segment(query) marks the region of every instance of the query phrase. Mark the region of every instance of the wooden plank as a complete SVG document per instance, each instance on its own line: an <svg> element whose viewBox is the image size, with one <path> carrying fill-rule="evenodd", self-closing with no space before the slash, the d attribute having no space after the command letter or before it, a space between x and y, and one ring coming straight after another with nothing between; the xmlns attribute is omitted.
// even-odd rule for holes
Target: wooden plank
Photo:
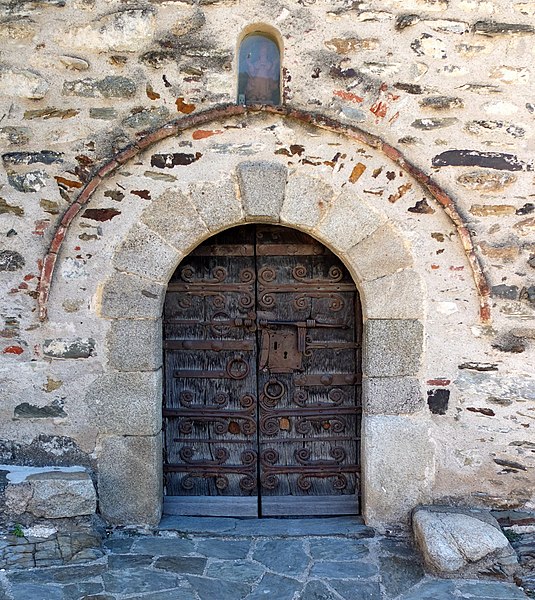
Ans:
<svg viewBox="0 0 535 600"><path fill-rule="evenodd" d="M261 516L321 516L344 515L355 515L360 514L358 499L356 495L341 495L337 496L263 496L261 499Z"/></svg>
<svg viewBox="0 0 535 600"><path fill-rule="evenodd" d="M216 497L198 496L165 496L163 511L165 515L196 516L246 517L258 517L258 498L255 496L247 497L225 496Z"/></svg>

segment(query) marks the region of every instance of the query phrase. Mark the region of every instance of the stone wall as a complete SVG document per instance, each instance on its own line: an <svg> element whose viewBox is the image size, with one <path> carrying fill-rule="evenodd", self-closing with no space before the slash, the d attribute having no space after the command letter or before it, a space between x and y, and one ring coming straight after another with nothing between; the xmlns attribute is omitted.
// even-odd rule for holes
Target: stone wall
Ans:
<svg viewBox="0 0 535 600"><path fill-rule="evenodd" d="M140 463L157 455L159 422L153 391L159 387L158 306L148 308L186 252L216 230L245 221L247 214L236 173L239 163L254 160L283 165L288 174L285 194L302 199L291 208L260 217L305 229L332 247L352 269L363 298L370 356L378 370L384 368L374 344L408 345L405 325L398 340L391 323L382 338L378 322L389 309L389 321L420 320L425 328L425 352L412 372L382 374L379 382L364 382L366 409L364 448L371 519L384 522L408 511L417 502L445 502L504 507L533 506L535 362L535 209L531 152L535 103L532 93L535 2L484 0L270 1L104 2L100 0L11 0L0 5L0 142L3 164L0 187L0 423L0 463L80 464L100 471L101 493L113 494L124 472L138 465L112 461L137 445ZM277 29L283 42L284 96L288 108L323 116L308 119L272 114L215 115L195 123L195 116L236 99L236 53L241 33L254 22ZM63 242L51 284L47 321L39 321L38 293L43 262L52 241ZM330 210L343 210L347 221L361 225L373 213L373 225L360 240L326 231ZM185 129L168 138L144 149L145 134L177 118L191 119ZM98 188L74 219L56 235L62 216L88 182ZM109 349L127 340L142 340L147 352L128 357L136 366ZM141 272L130 272L132 255L150 256L150 247L156 253ZM412 305L407 281L420 281L422 306ZM138 277L146 293L128 305L128 288ZM95 180L95 172L126 147L122 160ZM400 460L404 466L388 499L384 493ZM203 196L217 193L221 203L203 211ZM157 218L171 211L176 218L169 232ZM479 308L487 303L483 278L491 288L490 315ZM115 291L104 283L128 270ZM111 293L124 299L102 312ZM366 262L383 248L383 272L376 261ZM406 505L395 513L400 494L406 494ZM431 189L415 173L431 175ZM324 203L311 213L310 197ZM111 510L109 519L129 520Z"/></svg>

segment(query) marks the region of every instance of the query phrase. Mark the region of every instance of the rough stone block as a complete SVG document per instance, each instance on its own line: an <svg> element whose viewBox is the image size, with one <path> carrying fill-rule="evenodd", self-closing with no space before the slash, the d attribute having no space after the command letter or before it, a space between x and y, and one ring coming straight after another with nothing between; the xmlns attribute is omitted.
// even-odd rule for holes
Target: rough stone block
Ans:
<svg viewBox="0 0 535 600"><path fill-rule="evenodd" d="M50 85L41 75L31 70L5 66L0 67L0 95L4 96L33 99L41 99L45 96L49 89Z"/></svg>
<svg viewBox="0 0 535 600"><path fill-rule="evenodd" d="M236 170L246 221L273 221L278 222L281 209L284 199L287 176L287 168L282 164L263 161L245 161L237 165Z"/></svg>
<svg viewBox="0 0 535 600"><path fill-rule="evenodd" d="M281 223L287 223L293 226L302 226L303 228L310 229L314 228L324 215L329 207L334 196L334 191L332 187L320 179L315 178L307 175L293 173L289 175L284 202L280 214Z"/></svg>
<svg viewBox="0 0 535 600"><path fill-rule="evenodd" d="M414 506L428 502L434 479L435 465L435 443L430 437L429 425L413 417L401 416L367 416L363 417L363 444L362 448L363 466L364 512L366 522L369 526L382 528L392 525L396 526L408 524L410 513Z"/></svg>
<svg viewBox="0 0 535 600"><path fill-rule="evenodd" d="M237 224L244 221L245 216L237 195L236 182L230 178L222 181L200 183L192 185L190 189L191 198L194 205L206 225L210 231L217 231Z"/></svg>
<svg viewBox="0 0 535 600"><path fill-rule="evenodd" d="M20 483L8 484L6 491L6 505L12 514L30 513L36 517L50 519L74 517L93 514L96 510L96 494L92 480L86 472L67 472L47 471L39 473L30 474Z"/></svg>
<svg viewBox="0 0 535 600"><path fill-rule="evenodd" d="M135 224L123 241L116 250L111 263L120 271L136 274L153 280L167 282L171 276L182 257L177 250L166 243L151 229L142 224Z"/></svg>
<svg viewBox="0 0 535 600"><path fill-rule="evenodd" d="M95 354L95 340L92 338L77 338L71 339L55 338L53 339L45 339L43 346L43 354L51 358L64 359L74 359L87 358Z"/></svg>
<svg viewBox="0 0 535 600"><path fill-rule="evenodd" d="M497 522L488 511L435 506L417 508L413 515L413 528L416 541L422 553L426 567L432 572L444 575L467 576L489 571L504 572L510 575L516 570L517 564L516 556L507 539L502 532Z"/></svg>
<svg viewBox="0 0 535 600"><path fill-rule="evenodd" d="M101 449L98 459L98 476L99 504L102 516L110 522L117 525L136 524L156 525L160 521L163 494L162 477L162 451L160 434L155 436L137 437L107 437L102 440Z"/></svg>
<svg viewBox="0 0 535 600"><path fill-rule="evenodd" d="M424 407L424 400L421 388L418 379L411 377L390 377L388 378L365 378L363 381L363 406L365 414L383 414L387 415L408 414L414 413L420 410Z"/></svg>
<svg viewBox="0 0 535 600"><path fill-rule="evenodd" d="M114 372L102 375L93 382L85 397L86 404L97 414L101 432L117 435L154 435L161 430L161 413L162 379L161 370L145 372L130 372L126 373Z"/></svg>
<svg viewBox="0 0 535 600"><path fill-rule="evenodd" d="M423 327L421 321L404 319L400 320L377 320L367 320L365 327L366 352L364 356L363 371L369 377L388 377L408 375L416 375L420 368L423 350Z"/></svg>
<svg viewBox="0 0 535 600"><path fill-rule="evenodd" d="M160 320L117 320L112 323L106 339L108 354L108 360L111 367L120 371L149 371L159 369L162 364L162 351L161 344L162 336Z"/></svg>
<svg viewBox="0 0 535 600"><path fill-rule="evenodd" d="M172 190L163 194L153 202L142 214L141 221L179 251L181 256L187 253L208 235L208 230L195 208L190 199L177 190ZM170 267L169 278L178 263L171 263ZM169 262L163 255L160 262L167 267Z"/></svg>
<svg viewBox="0 0 535 600"><path fill-rule="evenodd" d="M413 265L413 260L406 242L391 224L386 224L375 231L369 236L362 240L348 251L348 256L355 271L363 281L367 281L390 275Z"/></svg>
<svg viewBox="0 0 535 600"><path fill-rule="evenodd" d="M340 252L345 252L378 229L386 220L386 216L367 203L350 193L340 195L332 204L326 216L316 230L324 243Z"/></svg>
<svg viewBox="0 0 535 600"><path fill-rule="evenodd" d="M365 314L368 319L421 319L424 314L424 289L420 276L415 271L407 270L369 281L363 283L361 289L363 293L363 306Z"/></svg>
<svg viewBox="0 0 535 600"><path fill-rule="evenodd" d="M123 273L116 273L103 283L99 291L100 299L100 316L113 319L161 318L163 303L165 296L165 287L155 282L144 279L135 275Z"/></svg>

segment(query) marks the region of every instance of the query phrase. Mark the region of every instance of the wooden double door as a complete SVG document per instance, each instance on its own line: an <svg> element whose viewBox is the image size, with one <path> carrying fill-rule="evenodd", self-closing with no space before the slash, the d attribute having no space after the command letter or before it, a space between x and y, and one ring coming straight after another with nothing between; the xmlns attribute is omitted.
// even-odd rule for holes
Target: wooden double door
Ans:
<svg viewBox="0 0 535 600"><path fill-rule="evenodd" d="M165 389L163 410L165 445L164 454L165 510L168 514L197 515L250 516L358 514L361 357L361 314L357 291L349 273L333 253L312 238L294 230L276 226L250 225L232 229L208 239L182 262L169 283L164 310Z"/></svg>

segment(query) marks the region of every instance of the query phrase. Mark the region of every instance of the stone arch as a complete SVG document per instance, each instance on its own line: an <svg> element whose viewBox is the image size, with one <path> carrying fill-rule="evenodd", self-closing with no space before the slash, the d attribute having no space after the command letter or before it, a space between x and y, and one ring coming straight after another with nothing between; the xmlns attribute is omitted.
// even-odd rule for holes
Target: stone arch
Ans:
<svg viewBox="0 0 535 600"><path fill-rule="evenodd" d="M362 495L366 522L378 524L404 518L411 507L426 497L421 481L423 471L429 470L432 453L427 443L418 445L419 456L395 457L403 475L398 481L387 481L378 462L384 444L379 440L385 432L366 417L393 414L400 422L392 436L425 436L425 427L411 421L411 416L423 407L423 399L418 380L424 347L424 286L419 274L412 269L412 252L406 239L373 205L349 192L336 196L332 187L318 179L292 172L279 163L264 161L241 161L228 179L218 186L198 184L189 196L172 191L153 201L114 249L111 260L114 271L99 289L97 311L98 317L112 322L107 337L108 364L113 372L103 377L99 385L113 389L113 408L102 417L104 432L117 419L121 422L113 437L104 440L99 461L99 494L101 511L112 523L157 522L160 516L162 495L160 430L161 426L161 314L167 282L183 258L204 240L219 231L244 223L271 223L292 227L308 233L333 250L349 269L361 292L365 324L363 370L364 438ZM385 484L393 496L401 495L404 499L393 512L389 501L381 501ZM138 406L127 416L124 410L134 396ZM143 493L139 493L139 479L144 481Z"/></svg>
<svg viewBox="0 0 535 600"><path fill-rule="evenodd" d="M469 231L465 225L452 197L428 175L409 161L400 151L386 143L378 136L369 133L355 126L344 124L325 116L291 108L287 106L274 107L266 106L240 106L232 104L218 107L173 121L152 132L140 137L137 141L105 162L85 185L76 199L66 211L56 228L48 251L43 261L40 278L38 303L40 321L46 321L49 295L58 256L67 233L73 221L105 179L109 177L143 151L166 139L192 128L218 120L261 112L278 115L325 130L338 133L354 141L364 144L381 152L427 190L443 209L456 228L470 267L479 299L480 307L480 319L482 323L489 323L491 319L490 308L490 290L473 244Z"/></svg>

